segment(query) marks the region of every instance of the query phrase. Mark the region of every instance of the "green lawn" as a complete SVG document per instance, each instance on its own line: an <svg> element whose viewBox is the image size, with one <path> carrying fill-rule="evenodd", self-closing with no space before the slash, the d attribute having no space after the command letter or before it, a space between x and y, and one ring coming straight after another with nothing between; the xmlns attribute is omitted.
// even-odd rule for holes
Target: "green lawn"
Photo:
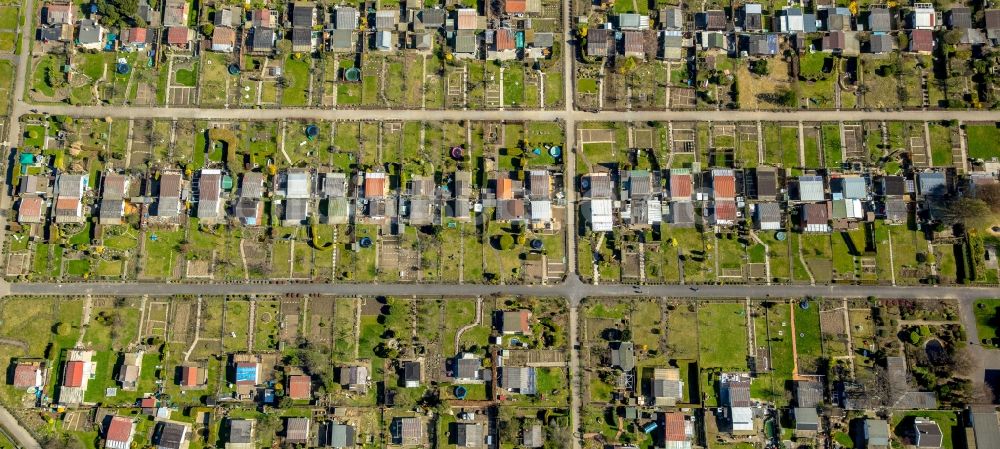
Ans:
<svg viewBox="0 0 1000 449"><path fill-rule="evenodd" d="M577 91L582 94L597 94L599 87L598 81L596 79L588 78L582 78L577 80Z"/></svg>
<svg viewBox="0 0 1000 449"><path fill-rule="evenodd" d="M302 59L294 56L290 56L285 60L284 67L285 78L289 85L282 90L282 104L290 106L304 106L308 105L308 93L310 77L310 63L308 59Z"/></svg>
<svg viewBox="0 0 1000 449"><path fill-rule="evenodd" d="M953 163L951 138L951 130L947 127L936 123L928 125L930 133L930 142L933 166L938 167L950 166Z"/></svg>
<svg viewBox="0 0 1000 449"><path fill-rule="evenodd" d="M64 59L53 55L44 55L36 65L32 77L32 89L37 91L47 97L54 97L56 93L55 89L56 83L54 79L65 79L65 75L60 71L62 63L64 65Z"/></svg>
<svg viewBox="0 0 1000 449"><path fill-rule="evenodd" d="M175 82L180 85L184 86L193 87L197 84L197 74L194 70L186 69L178 69L175 74Z"/></svg>
<svg viewBox="0 0 1000 449"><path fill-rule="evenodd" d="M818 361L823 355L822 344L822 338L820 324L819 303L814 301L807 301L808 306L804 309L798 304L794 305L796 332L796 351L799 362L799 371L803 374L817 373L819 368Z"/></svg>
<svg viewBox="0 0 1000 449"><path fill-rule="evenodd" d="M707 304L698 308L699 338L699 347L700 359L702 368L713 367L728 369L746 369L747 353L748 353L746 312L743 303L721 303L717 304Z"/></svg>
<svg viewBox="0 0 1000 449"><path fill-rule="evenodd" d="M172 278L177 260L183 257L180 251L184 234L183 230L177 231L169 231L162 230L149 232L145 246L145 258L143 266L143 276L154 278Z"/></svg>
<svg viewBox="0 0 1000 449"><path fill-rule="evenodd" d="M791 311L789 303L779 302L768 302L755 309L757 316L753 319L755 336L755 346L768 348L770 372L762 373L751 385L751 396L760 399L775 403L779 406L786 406L788 397L786 384L792 379L795 362L795 354L793 350L791 330L789 324Z"/></svg>
<svg viewBox="0 0 1000 449"><path fill-rule="evenodd" d="M13 30L18 27L19 16L19 12L18 8L11 6L0 7L0 29Z"/></svg>
<svg viewBox="0 0 1000 449"><path fill-rule="evenodd" d="M504 87L504 95L503 104L506 106L524 106L524 73L521 67L516 65L505 70L503 83Z"/></svg>
<svg viewBox="0 0 1000 449"><path fill-rule="evenodd" d="M993 346L1000 346L1000 332L998 332L1000 326L1000 299L979 299L974 304L974 312L976 319L976 326L980 340L983 344L987 344L991 341Z"/></svg>
<svg viewBox="0 0 1000 449"><path fill-rule="evenodd" d="M952 411L944 411L929 410L927 411L911 411L892 414L891 425L892 433L900 438L904 438L912 434L913 419L918 418L928 418L938 424L941 430L942 436L942 449L951 449L955 447L955 440L965 440L957 435L953 435L953 431L961 433L965 431L958 427L958 422L956 413ZM959 442L959 447L963 447Z"/></svg>
<svg viewBox="0 0 1000 449"><path fill-rule="evenodd" d="M1000 157L1000 147L997 146L997 142L1000 141L1000 128L996 122L992 124L978 124L974 125L970 124L966 125L967 151L969 157L989 160L995 157Z"/></svg>
<svg viewBox="0 0 1000 449"><path fill-rule="evenodd" d="M842 145L839 125L823 125L822 129L823 137L823 148L825 163L826 167L839 167L842 160Z"/></svg>

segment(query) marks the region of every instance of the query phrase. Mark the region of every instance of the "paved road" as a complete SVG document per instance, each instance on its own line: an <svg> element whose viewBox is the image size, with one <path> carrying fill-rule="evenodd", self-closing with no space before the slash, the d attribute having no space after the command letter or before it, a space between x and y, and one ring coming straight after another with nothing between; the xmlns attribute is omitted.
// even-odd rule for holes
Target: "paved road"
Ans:
<svg viewBox="0 0 1000 449"><path fill-rule="evenodd" d="M21 51L13 57L16 70L14 88L11 95L17 105L24 96L26 74L30 59L30 46L34 33L30 32L34 13L34 0L22 0L23 14L20 18L21 42L19 43ZM7 409L0 407L0 424L14 441L18 447L26 449L40 449L40 445L34 438L16 419ZM20 136L20 127L17 123L21 115L15 115L9 123L5 140L13 145L17 142ZM0 210L6 210L9 206L10 202L6 192L6 188L0 188ZM5 236L6 220L6 214L0 214L0 247L2 247ZM0 294L5 293L5 285L0 285Z"/></svg>
<svg viewBox="0 0 1000 449"><path fill-rule="evenodd" d="M224 121L241 120L321 119L326 120L380 120L403 121L417 120L548 121L560 120L580 122L587 121L790 121L842 121L848 113L850 120L886 120L929 121L950 120L975 121L1000 121L1000 111L964 110L920 111L843 111L823 110L769 111L689 111L682 110L664 111L611 111L591 112L571 110L571 104L561 110L437 110L403 109L381 110L287 108L275 109L207 109L199 108L98 106L44 105L30 105L16 100L14 111L15 118L35 110L41 113L96 118L110 117L124 119L160 118L165 119L182 118Z"/></svg>
<svg viewBox="0 0 1000 449"><path fill-rule="evenodd" d="M40 449L41 447L37 441L32 436L16 419L6 408L0 406L0 424L10 437L14 439L18 447L25 449Z"/></svg>
<svg viewBox="0 0 1000 449"><path fill-rule="evenodd" d="M320 283L208 284L166 283L21 283L9 284L6 289L10 295L57 295L61 296L82 295L162 296L175 295L252 295L319 294L342 296L487 296L495 294L567 298L574 306L585 297L655 297L690 298L694 300L725 298L794 298L808 296L830 298L860 298L874 295L883 298L932 299L948 298L966 301L986 297L1000 297L1000 288L911 286L866 286L844 285L822 286L798 285L707 285L696 287L677 285L638 286L626 285L586 285L572 275L570 281L554 285L388 284L324 284Z"/></svg>

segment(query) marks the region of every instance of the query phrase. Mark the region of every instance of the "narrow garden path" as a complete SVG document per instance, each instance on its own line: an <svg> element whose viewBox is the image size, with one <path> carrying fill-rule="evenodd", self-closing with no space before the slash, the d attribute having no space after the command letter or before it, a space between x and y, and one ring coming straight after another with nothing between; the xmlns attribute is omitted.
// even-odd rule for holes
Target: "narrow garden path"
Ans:
<svg viewBox="0 0 1000 449"><path fill-rule="evenodd" d="M200 336L201 318L201 314L202 298L199 294L196 301L196 317L195 334L192 342L189 348L184 354L184 362L188 361L191 354L193 352L199 341Z"/></svg>
<svg viewBox="0 0 1000 449"><path fill-rule="evenodd" d="M480 324L482 317L482 297L477 297L476 308L476 317L475 322L464 326L457 331L454 340L454 346L458 351L460 339L463 333L468 330Z"/></svg>
<svg viewBox="0 0 1000 449"><path fill-rule="evenodd" d="M92 309L92 296L88 294L85 298L82 315L81 322L81 330L80 334L76 343L76 347L82 347L87 328L90 321L90 317Z"/></svg>

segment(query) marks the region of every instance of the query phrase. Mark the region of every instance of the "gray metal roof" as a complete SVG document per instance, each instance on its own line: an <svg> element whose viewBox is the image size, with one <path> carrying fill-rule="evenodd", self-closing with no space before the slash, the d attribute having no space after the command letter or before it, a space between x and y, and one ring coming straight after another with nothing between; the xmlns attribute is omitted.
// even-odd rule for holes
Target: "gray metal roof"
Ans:
<svg viewBox="0 0 1000 449"><path fill-rule="evenodd" d="M946 175L942 172L923 172L918 174L919 185L920 189L920 194L926 196L942 196L947 194Z"/></svg>
<svg viewBox="0 0 1000 449"><path fill-rule="evenodd" d="M825 196L824 189L823 178L820 176L800 176L798 180L799 188L799 199L803 201L819 201L823 200Z"/></svg>
<svg viewBox="0 0 1000 449"><path fill-rule="evenodd" d="M995 411L971 412L971 414L972 418L973 435L977 448L1000 448L1000 423L998 423L997 414Z"/></svg>
<svg viewBox="0 0 1000 449"><path fill-rule="evenodd" d="M266 51L274 48L275 34L273 29L267 28L255 27L252 32L251 47L253 51Z"/></svg>
<svg viewBox="0 0 1000 449"><path fill-rule="evenodd" d="M253 437L252 432L254 421L247 419L233 419L229 421L229 443L249 443L253 442Z"/></svg>
<svg viewBox="0 0 1000 449"><path fill-rule="evenodd" d="M330 424L329 428L328 441L329 446L336 448L345 448L355 446L355 431L354 426L342 424Z"/></svg>
<svg viewBox="0 0 1000 449"><path fill-rule="evenodd" d="M355 7L342 6L335 8L335 29L342 30L352 30L358 27L359 13Z"/></svg>
<svg viewBox="0 0 1000 449"><path fill-rule="evenodd" d="M294 198L286 200L284 207L284 219L287 221L301 221L307 219L309 200L304 198Z"/></svg>
<svg viewBox="0 0 1000 449"><path fill-rule="evenodd" d="M778 204L774 202L768 202L766 203L758 203L755 210L758 223L773 223L781 221L781 210Z"/></svg>
<svg viewBox="0 0 1000 449"><path fill-rule="evenodd" d="M794 409L794 414L796 430L818 430L819 418L816 408L812 407L799 407Z"/></svg>
<svg viewBox="0 0 1000 449"><path fill-rule="evenodd" d="M394 29L398 21L398 11L394 10L382 10L375 13L375 29L381 31Z"/></svg>
<svg viewBox="0 0 1000 449"><path fill-rule="evenodd" d="M874 8L869 11L868 20L868 31L877 32L887 32L891 31L891 14L888 8Z"/></svg>
<svg viewBox="0 0 1000 449"><path fill-rule="evenodd" d="M470 30L460 30L455 32L454 43L454 51L457 53L476 53L477 42L475 32Z"/></svg>
<svg viewBox="0 0 1000 449"><path fill-rule="evenodd" d="M102 28L95 21L88 19L84 19L79 22L78 41L82 44L86 44L100 42L102 37Z"/></svg>
<svg viewBox="0 0 1000 449"><path fill-rule="evenodd" d="M353 30L343 29L335 29L330 34L330 48L333 50L352 50L354 47L354 34Z"/></svg>
<svg viewBox="0 0 1000 449"><path fill-rule="evenodd" d="M885 420L871 419L866 419L864 423L867 430L868 441L869 446L876 445L887 446L889 443L889 429L888 424Z"/></svg>
<svg viewBox="0 0 1000 449"><path fill-rule="evenodd" d="M635 366L635 361L634 346L632 342L620 342L616 343L612 343L611 356L611 362L612 366L617 367L625 371L631 371Z"/></svg>
<svg viewBox="0 0 1000 449"><path fill-rule="evenodd" d="M689 201L675 201L670 203L670 222L673 224L683 226L694 224L694 216L695 216L693 203Z"/></svg>
<svg viewBox="0 0 1000 449"><path fill-rule="evenodd" d="M292 11L292 26L298 28L310 28L314 25L313 20L313 16L315 12L315 5L312 3L294 3Z"/></svg>
<svg viewBox="0 0 1000 449"><path fill-rule="evenodd" d="M483 447L483 425L478 423L456 423L456 444L460 447Z"/></svg>

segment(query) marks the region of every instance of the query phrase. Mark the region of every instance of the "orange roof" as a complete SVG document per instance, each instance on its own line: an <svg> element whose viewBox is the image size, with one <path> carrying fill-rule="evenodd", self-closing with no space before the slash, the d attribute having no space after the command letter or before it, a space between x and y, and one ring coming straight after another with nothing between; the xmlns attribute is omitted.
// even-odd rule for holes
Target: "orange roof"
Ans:
<svg viewBox="0 0 1000 449"><path fill-rule="evenodd" d="M36 365L24 364L20 364L16 366L14 375L13 384L16 388L28 388L36 385L37 375L40 368Z"/></svg>
<svg viewBox="0 0 1000 449"><path fill-rule="evenodd" d="M75 210L80 200L79 198L63 197L56 200L56 210Z"/></svg>
<svg viewBox="0 0 1000 449"><path fill-rule="evenodd" d="M64 375L63 386L68 387L78 387L82 386L84 362L82 361L71 361L67 362Z"/></svg>
<svg viewBox="0 0 1000 449"><path fill-rule="evenodd" d="M684 414L679 412L665 413L665 441L672 442L686 441L685 423Z"/></svg>
<svg viewBox="0 0 1000 449"><path fill-rule="evenodd" d="M127 43L145 43L147 36L147 29L139 27L132 27L127 34Z"/></svg>
<svg viewBox="0 0 1000 449"><path fill-rule="evenodd" d="M27 197L22 199L21 199L18 211L20 217L25 218L40 217L43 202L41 198L37 197Z"/></svg>
<svg viewBox="0 0 1000 449"><path fill-rule="evenodd" d="M128 442L132 433L132 421L126 417L118 416L112 417L112 419L106 431L106 439L110 441L119 442Z"/></svg>
<svg viewBox="0 0 1000 449"><path fill-rule="evenodd" d="M496 196L496 200L506 200L513 199L513 181L509 178L503 177L497 179Z"/></svg>
<svg viewBox="0 0 1000 449"><path fill-rule="evenodd" d="M386 178L384 173L367 173L365 180L365 198L382 198L385 194Z"/></svg>
<svg viewBox="0 0 1000 449"><path fill-rule="evenodd" d="M156 405L156 399L157 398L149 396L151 397L145 397L140 400L140 407L145 408L154 408Z"/></svg>
<svg viewBox="0 0 1000 449"><path fill-rule="evenodd" d="M515 39L513 30L506 28L501 28L496 31L495 40L495 49L498 51L511 50L515 49Z"/></svg>
<svg viewBox="0 0 1000 449"><path fill-rule="evenodd" d="M715 214L716 220L735 220L737 217L737 212L736 203L733 201L720 201L715 203Z"/></svg>
<svg viewBox="0 0 1000 449"><path fill-rule="evenodd" d="M182 374L181 385L190 387L191 386L196 386L198 383L198 366L186 366L182 368Z"/></svg>
<svg viewBox="0 0 1000 449"><path fill-rule="evenodd" d="M476 29L478 17L475 9L470 9L466 8L464 9L458 9L456 13L457 15L457 29L462 30L471 30Z"/></svg>
<svg viewBox="0 0 1000 449"><path fill-rule="evenodd" d="M717 175L713 176L713 190L715 198L735 198L735 177L731 174L726 175Z"/></svg>
<svg viewBox="0 0 1000 449"><path fill-rule="evenodd" d="M171 45L184 45L188 44L189 36L189 29L186 27L170 27L167 31L167 43Z"/></svg>
<svg viewBox="0 0 1000 449"><path fill-rule="evenodd" d="M232 45L235 43L236 37L235 31L232 29L224 27L219 27L214 29L211 43L214 45Z"/></svg>
<svg viewBox="0 0 1000 449"><path fill-rule="evenodd" d="M290 376L288 382L288 396L293 399L306 399L310 398L311 392L311 382L309 377L304 375L296 375L294 376Z"/></svg>
<svg viewBox="0 0 1000 449"><path fill-rule="evenodd" d="M505 13L524 13L526 10L526 0L505 0Z"/></svg>
<svg viewBox="0 0 1000 449"><path fill-rule="evenodd" d="M692 194L692 180L690 174L672 174L670 176L670 192L671 198L677 199L678 198L690 198Z"/></svg>

